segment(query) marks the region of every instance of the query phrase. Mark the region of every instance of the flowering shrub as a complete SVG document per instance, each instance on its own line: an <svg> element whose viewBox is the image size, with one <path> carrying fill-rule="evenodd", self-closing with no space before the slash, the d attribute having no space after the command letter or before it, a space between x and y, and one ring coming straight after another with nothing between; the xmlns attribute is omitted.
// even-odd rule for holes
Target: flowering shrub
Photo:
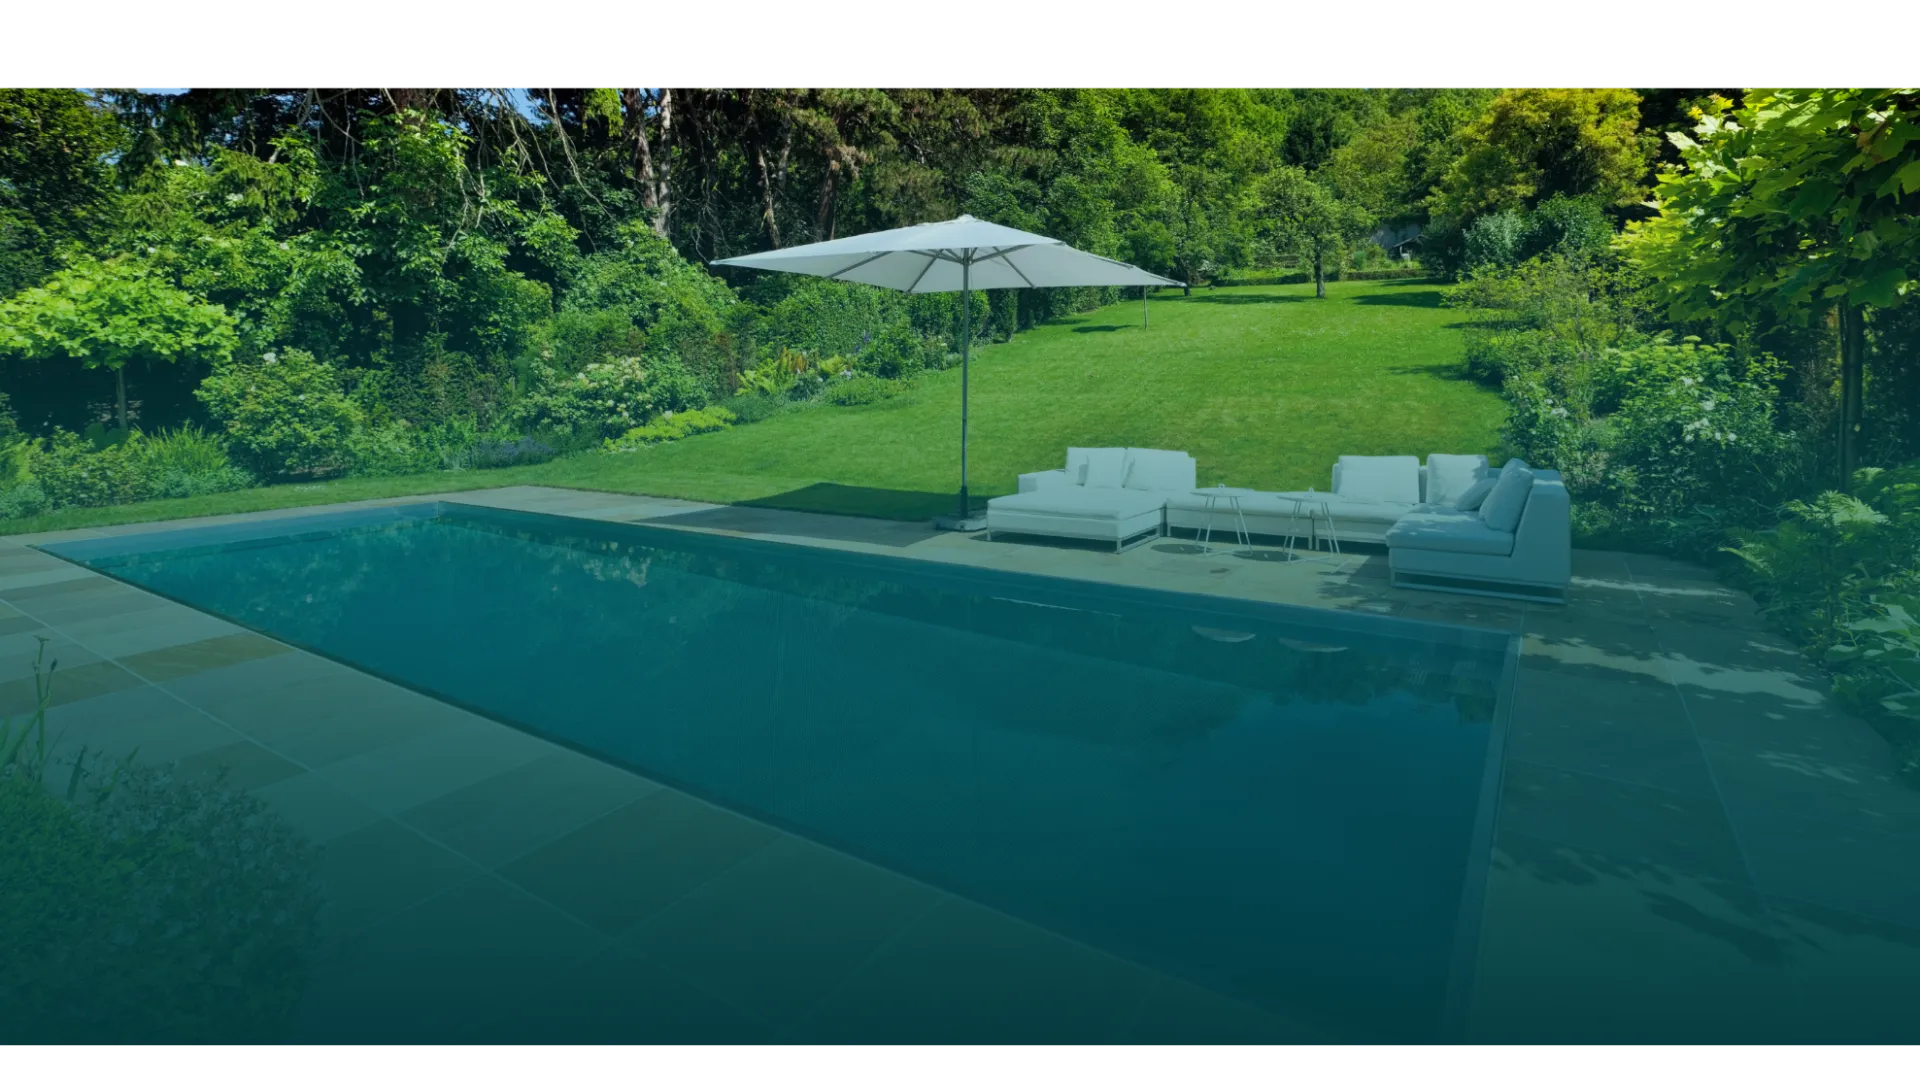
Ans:
<svg viewBox="0 0 1920 1080"><path fill-rule="evenodd" d="M604 450L611 453L631 452L650 445L680 439L689 435L724 429L735 421L735 415L724 407L711 407L675 413L665 413L651 423L631 429L618 438L605 440Z"/></svg>
<svg viewBox="0 0 1920 1080"><path fill-rule="evenodd" d="M524 427L583 437L612 438L645 424L661 413L705 406L708 395L684 365L670 355L647 358L629 357L589 365L570 377L543 366L536 370L537 385L520 403L514 416Z"/></svg>
<svg viewBox="0 0 1920 1080"><path fill-rule="evenodd" d="M346 441L359 422L359 412L342 391L334 368L302 350L289 348L282 354L264 353L257 362L228 362L217 367L195 392L221 427L230 447L248 464L270 477L312 471L344 464Z"/></svg>

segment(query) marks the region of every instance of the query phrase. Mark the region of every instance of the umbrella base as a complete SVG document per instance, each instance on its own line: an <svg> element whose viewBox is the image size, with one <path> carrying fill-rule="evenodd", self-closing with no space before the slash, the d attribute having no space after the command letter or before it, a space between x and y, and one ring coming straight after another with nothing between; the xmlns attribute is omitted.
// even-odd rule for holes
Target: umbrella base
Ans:
<svg viewBox="0 0 1920 1080"><path fill-rule="evenodd" d="M939 530L969 532L980 531L986 528L986 517L982 514L962 517L957 515L943 515L934 519L934 527Z"/></svg>

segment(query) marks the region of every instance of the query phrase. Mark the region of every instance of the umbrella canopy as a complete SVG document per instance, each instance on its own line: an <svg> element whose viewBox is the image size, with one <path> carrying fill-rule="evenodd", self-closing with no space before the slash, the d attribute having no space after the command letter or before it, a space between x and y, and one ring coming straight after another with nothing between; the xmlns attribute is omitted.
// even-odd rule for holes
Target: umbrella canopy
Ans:
<svg viewBox="0 0 1920 1080"><path fill-rule="evenodd" d="M1172 286L1178 282L1127 264L1075 249L1058 240L962 215L950 221L930 223L716 261L720 265L790 272L879 286L911 293L934 293L982 289L1094 286Z"/></svg>
<svg viewBox="0 0 1920 1080"><path fill-rule="evenodd" d="M1124 263L1075 249L1058 240L962 215L958 218L715 261L719 265L797 273L888 288L909 293L969 292L974 289L1103 286L1177 286L1181 283ZM963 299L959 513L935 522L942 527L968 529L983 528L984 520L970 515L967 466L968 378L970 363L970 300Z"/></svg>

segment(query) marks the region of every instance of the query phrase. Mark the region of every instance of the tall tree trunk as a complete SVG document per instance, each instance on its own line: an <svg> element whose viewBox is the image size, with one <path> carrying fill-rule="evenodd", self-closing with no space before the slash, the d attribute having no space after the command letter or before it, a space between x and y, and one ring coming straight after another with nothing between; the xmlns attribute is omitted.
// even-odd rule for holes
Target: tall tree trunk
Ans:
<svg viewBox="0 0 1920 1080"><path fill-rule="evenodd" d="M126 403L126 388L124 362L121 367L115 369L116 377L116 414L119 428L124 434L128 429L128 423Z"/></svg>
<svg viewBox="0 0 1920 1080"><path fill-rule="evenodd" d="M1849 304L1841 304L1839 316L1841 353L1840 484L1841 490L1852 490L1854 472L1859 468L1859 454L1863 423L1864 325L1864 312L1859 307Z"/></svg>
<svg viewBox="0 0 1920 1080"><path fill-rule="evenodd" d="M622 89L622 102L627 124L633 134L633 175L640 192L643 207L652 213L654 232L663 237L667 236L671 209L669 182L672 105L671 90L661 89L655 110L660 122L660 153L656 156L649 133L648 96L639 88Z"/></svg>
<svg viewBox="0 0 1920 1080"><path fill-rule="evenodd" d="M756 135L754 143L754 154L762 200L762 222L770 248L780 248L781 244L776 216L773 181L770 175L763 144Z"/></svg>
<svg viewBox="0 0 1920 1080"><path fill-rule="evenodd" d="M1322 299L1326 297L1324 269L1324 257L1322 252L1316 248L1313 256L1314 266L1314 276L1316 288L1316 297Z"/></svg>
<svg viewBox="0 0 1920 1080"><path fill-rule="evenodd" d="M840 166L839 161L830 161L822 188L816 219L817 231L822 239L829 240L833 239L836 212L835 197L835 189Z"/></svg>

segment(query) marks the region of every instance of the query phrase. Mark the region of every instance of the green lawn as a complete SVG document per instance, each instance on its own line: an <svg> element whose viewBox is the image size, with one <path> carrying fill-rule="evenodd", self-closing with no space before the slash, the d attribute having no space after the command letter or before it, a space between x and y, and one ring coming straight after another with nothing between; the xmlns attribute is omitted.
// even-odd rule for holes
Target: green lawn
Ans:
<svg viewBox="0 0 1920 1080"><path fill-rule="evenodd" d="M1462 347L1458 314L1441 307L1438 285L1406 279L1330 284L1325 301L1313 299L1311 285L1228 288L1155 298L1150 328L1142 328L1138 301L1058 321L977 353L972 369L970 464L973 493L981 497L1012 491L1019 472L1059 467L1068 445L1185 449L1198 459L1200 480L1275 490L1325 486L1337 455L1492 451L1505 408L1498 394L1457 377ZM0 532L22 532L527 483L920 519L949 509L958 483L959 370L926 375L908 393L874 406L802 408L765 421L628 455L586 455L528 468L283 486L217 496L98 509L77 509L0 524Z"/></svg>

